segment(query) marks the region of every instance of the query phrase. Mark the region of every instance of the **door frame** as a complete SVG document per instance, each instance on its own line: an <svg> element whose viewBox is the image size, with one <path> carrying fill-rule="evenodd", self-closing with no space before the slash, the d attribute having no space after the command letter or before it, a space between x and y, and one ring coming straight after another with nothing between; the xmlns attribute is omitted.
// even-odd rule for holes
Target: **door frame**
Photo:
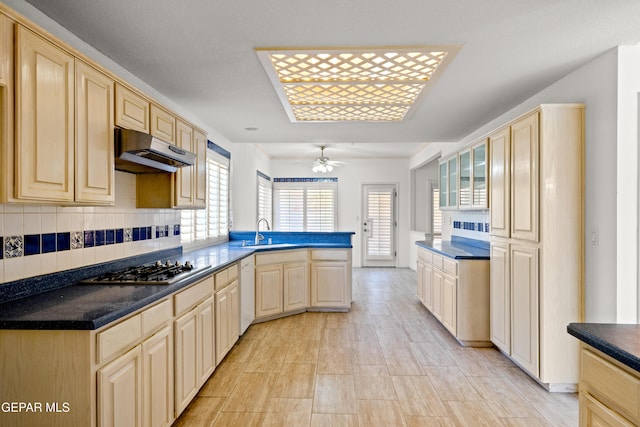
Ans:
<svg viewBox="0 0 640 427"><path fill-rule="evenodd" d="M361 233L361 263L362 267L397 267L397 259L398 219L398 213L399 183L395 182L365 182L361 184L361 219L360 223ZM392 237L391 241L393 256L391 260L367 260L367 246L366 242L367 236L364 230L364 223L367 218L366 188L370 186L389 186L393 188L394 195L392 203L392 220L393 224L392 231Z"/></svg>

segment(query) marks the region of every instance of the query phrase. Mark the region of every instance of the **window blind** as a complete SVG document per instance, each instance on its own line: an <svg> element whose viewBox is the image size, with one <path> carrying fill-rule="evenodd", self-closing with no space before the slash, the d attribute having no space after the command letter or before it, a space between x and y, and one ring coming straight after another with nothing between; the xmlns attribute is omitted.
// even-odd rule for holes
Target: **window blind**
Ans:
<svg viewBox="0 0 640 427"><path fill-rule="evenodd" d="M228 239L229 221L229 172L230 158L225 155L225 151L218 146L218 150L211 149L211 142L207 151L206 167L207 171L207 201L205 209L187 209L181 210L181 240L182 244L197 242L213 242Z"/></svg>
<svg viewBox="0 0 640 427"><path fill-rule="evenodd" d="M271 226L273 226L272 191L272 185L270 177L257 170L257 205L258 209L257 216L257 220L265 218ZM259 223L260 230L266 230L266 225L263 221Z"/></svg>
<svg viewBox="0 0 640 427"><path fill-rule="evenodd" d="M367 195L368 200L368 204L367 218L372 222L368 225L371 229L371 235L368 240L367 247L369 256L388 256L392 255L392 241L391 237L393 224L392 223L393 192L389 191L369 191Z"/></svg>
<svg viewBox="0 0 640 427"><path fill-rule="evenodd" d="M442 225L442 213L440 209L440 194L438 186L432 184L431 191L431 197L432 227L432 235L441 235Z"/></svg>
<svg viewBox="0 0 640 427"><path fill-rule="evenodd" d="M275 178L274 183L274 229L281 231L298 231L331 232L337 230L337 178L328 179L300 178Z"/></svg>

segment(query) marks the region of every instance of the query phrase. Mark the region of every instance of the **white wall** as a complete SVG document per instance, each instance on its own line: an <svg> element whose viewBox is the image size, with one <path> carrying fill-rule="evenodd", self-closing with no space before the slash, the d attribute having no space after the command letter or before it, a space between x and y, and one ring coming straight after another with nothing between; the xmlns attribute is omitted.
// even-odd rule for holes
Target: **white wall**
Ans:
<svg viewBox="0 0 640 427"><path fill-rule="evenodd" d="M409 250L408 246L410 221L409 214L410 193L409 188L409 164L408 159L388 159L356 160L350 159L348 164L322 176L338 177L338 225L339 231L353 231L357 233L352 238L353 246L353 266L362 266L361 240L362 192L362 184L388 183L398 184L398 199L397 256L397 267L409 267ZM308 177L319 176L312 172L309 166L297 164L299 161L272 160L271 165L272 177Z"/></svg>
<svg viewBox="0 0 640 427"><path fill-rule="evenodd" d="M432 180L437 184L439 178L438 174L439 170L438 165L438 161L434 160L416 169L412 170L412 198L414 202L412 205L412 230L426 232L424 231L432 232L431 225L431 208L430 187Z"/></svg>
<svg viewBox="0 0 640 427"><path fill-rule="evenodd" d="M270 159L255 144L233 144L232 149L231 180L232 186L231 195L232 219L231 230L255 230L257 219L257 170L269 176L270 176Z"/></svg>
<svg viewBox="0 0 640 427"><path fill-rule="evenodd" d="M617 67L618 49L607 52L467 136L458 144L433 144L411 159L410 165L418 165L440 150L446 156L445 150L454 151L484 135L542 103L581 102L585 104L585 242L585 322L613 322L617 321L616 282L617 268L616 255L617 251L616 234L625 235L624 231L616 229L616 215L617 137ZM627 188L618 197L636 200L637 189ZM599 240L597 245L590 244L592 230L598 232ZM636 136L625 144L637 144L637 129L633 127ZM628 162L636 164L638 155L632 154ZM636 216L632 221L634 228L638 221ZM637 181L628 187L637 186ZM634 271L638 267L629 267ZM637 265L635 259L632 264Z"/></svg>
<svg viewBox="0 0 640 427"><path fill-rule="evenodd" d="M639 319L638 298L638 176L638 150L639 128L638 123L640 88L640 46L623 46L618 48L617 134L617 238L616 242L617 252L617 323L637 323Z"/></svg>

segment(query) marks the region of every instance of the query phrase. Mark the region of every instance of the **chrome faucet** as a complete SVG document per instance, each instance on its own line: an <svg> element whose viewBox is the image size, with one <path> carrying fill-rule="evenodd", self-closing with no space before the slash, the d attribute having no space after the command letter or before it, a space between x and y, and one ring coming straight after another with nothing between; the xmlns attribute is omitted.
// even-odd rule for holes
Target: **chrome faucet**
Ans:
<svg viewBox="0 0 640 427"><path fill-rule="evenodd" d="M264 221L266 224L267 230L270 230L270 226L268 221L266 218L262 218L257 221L256 228L256 234L254 244L256 245L260 244L260 240L264 240L264 236L260 234L259 233L259 228L260 222Z"/></svg>

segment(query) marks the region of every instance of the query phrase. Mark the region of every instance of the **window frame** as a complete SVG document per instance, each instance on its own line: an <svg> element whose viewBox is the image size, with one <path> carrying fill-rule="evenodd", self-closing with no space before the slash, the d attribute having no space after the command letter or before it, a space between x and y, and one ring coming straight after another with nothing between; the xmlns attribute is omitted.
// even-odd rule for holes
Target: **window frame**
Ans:
<svg viewBox="0 0 640 427"><path fill-rule="evenodd" d="M279 231L310 232L334 232L339 230L338 217L338 178L274 178L273 187L273 218L274 220L273 229ZM302 228L283 227L283 220L284 216L281 212L281 206L280 201L282 196L283 190L287 188L298 191L302 191L302 201L298 208L301 209L302 219L301 218ZM331 210L329 216L331 219L329 229L323 229L322 223L315 227L310 222L310 210L314 207L309 199L309 192L316 190L329 190L331 193ZM320 221L327 216L322 212L314 217L320 217ZM323 204L322 199L319 204ZM300 223L300 218L296 218ZM292 220L288 220L290 225ZM320 206L321 211L324 207ZM291 214L287 217L291 218Z"/></svg>

